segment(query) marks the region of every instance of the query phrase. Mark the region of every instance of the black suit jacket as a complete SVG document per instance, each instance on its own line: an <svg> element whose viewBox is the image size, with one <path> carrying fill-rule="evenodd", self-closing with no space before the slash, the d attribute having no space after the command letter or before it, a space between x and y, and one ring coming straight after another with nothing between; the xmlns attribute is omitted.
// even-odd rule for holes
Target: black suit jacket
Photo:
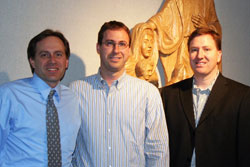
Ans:
<svg viewBox="0 0 250 167"><path fill-rule="evenodd" d="M196 151L196 167L227 167L250 166L250 87L244 85L224 77L220 73L213 87L206 103L198 125L195 127L193 107L192 86L193 78L190 78L175 84L165 87L160 90L162 96L169 133L170 157L170 167L179 167L190 166L194 146Z"/></svg>

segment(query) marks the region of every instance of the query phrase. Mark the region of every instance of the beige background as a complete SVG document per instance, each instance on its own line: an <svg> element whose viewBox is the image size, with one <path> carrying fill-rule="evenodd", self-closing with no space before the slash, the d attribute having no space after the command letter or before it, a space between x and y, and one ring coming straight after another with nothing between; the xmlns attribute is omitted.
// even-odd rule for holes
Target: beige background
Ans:
<svg viewBox="0 0 250 167"><path fill-rule="evenodd" d="M162 0L115 0L93 0L89 1L85 0L50 0L46 1L40 0L0 0L0 84L17 79L32 76L27 59L27 55L26 51L29 40L35 35L39 33L46 28L50 28L62 31L70 42L71 52L70 66L63 81L67 85L72 81L96 73L99 66L99 58L96 52L97 33L100 27L105 21L116 20L123 21L130 29L137 23L146 21L159 10L164 1ZM250 0L244 0L239 1L233 0L215 0L217 14L221 24L223 32L223 74L235 80L237 80L245 84L250 85L250 20ZM161 67L159 70L161 75Z"/></svg>

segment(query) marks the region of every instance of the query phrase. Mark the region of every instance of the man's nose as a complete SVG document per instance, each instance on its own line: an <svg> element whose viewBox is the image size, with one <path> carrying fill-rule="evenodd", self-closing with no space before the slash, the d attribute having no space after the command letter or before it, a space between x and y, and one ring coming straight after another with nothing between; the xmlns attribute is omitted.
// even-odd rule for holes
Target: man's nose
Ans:
<svg viewBox="0 0 250 167"><path fill-rule="evenodd" d="M114 52L116 53L120 52L120 49L119 44L114 44L113 47Z"/></svg>
<svg viewBox="0 0 250 167"><path fill-rule="evenodd" d="M49 62L53 63L56 62L56 56L55 55L51 55L49 58Z"/></svg>
<svg viewBox="0 0 250 167"><path fill-rule="evenodd" d="M200 50L197 52L197 58L201 59L204 58L204 54L205 54L203 50L202 49L198 49Z"/></svg>

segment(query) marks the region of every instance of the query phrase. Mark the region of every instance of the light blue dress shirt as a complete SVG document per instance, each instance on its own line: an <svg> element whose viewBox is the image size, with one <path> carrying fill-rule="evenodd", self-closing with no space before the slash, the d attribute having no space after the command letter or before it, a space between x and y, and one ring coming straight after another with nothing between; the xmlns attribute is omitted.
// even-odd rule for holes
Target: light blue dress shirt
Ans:
<svg viewBox="0 0 250 167"><path fill-rule="evenodd" d="M47 146L46 123L46 110L47 98L51 88L34 73L34 77L17 80L0 86L0 167L47 167ZM81 118L79 111L79 103L72 91L68 88L60 84L55 87L56 92L54 96L54 102L58 112L60 128L62 159L62 166L67 167L71 166L72 154L74 150L77 134L80 126Z"/></svg>
<svg viewBox="0 0 250 167"><path fill-rule="evenodd" d="M83 81L76 81L72 83L70 87L75 91L80 101L82 116L83 120L77 140L77 145L75 155L77 167L142 167L146 166L151 167L164 167L168 166L169 162L168 133L162 102L158 89L151 84L145 81L129 76L125 73L109 87L106 81L101 78L99 73L88 77Z"/></svg>

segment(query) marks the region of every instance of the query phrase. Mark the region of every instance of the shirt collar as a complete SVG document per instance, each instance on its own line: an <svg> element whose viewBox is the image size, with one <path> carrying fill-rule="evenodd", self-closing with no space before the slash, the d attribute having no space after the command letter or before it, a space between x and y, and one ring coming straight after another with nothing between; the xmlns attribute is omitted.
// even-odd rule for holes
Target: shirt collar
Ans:
<svg viewBox="0 0 250 167"><path fill-rule="evenodd" d="M125 79L126 74L125 70L124 73L116 80L112 83L112 86L114 86L118 89L122 89L121 88L123 84L124 79ZM107 83L102 77L100 73L100 67L97 74L97 84L99 88L102 88L108 85Z"/></svg>
<svg viewBox="0 0 250 167"><path fill-rule="evenodd" d="M196 94L197 94L198 90L200 93L209 94L211 91L213 86L219 75L219 71L218 71L213 81L212 82L206 89L202 90L201 89L197 87L195 78L193 76L193 93Z"/></svg>
<svg viewBox="0 0 250 167"><path fill-rule="evenodd" d="M35 73L34 73L32 78L31 79L31 83L36 90L38 90L38 91L41 95L44 100L46 100L50 91L53 89L56 90L55 95L56 100L59 101L60 101L61 97L61 86L60 82L55 88L52 88L44 81Z"/></svg>

